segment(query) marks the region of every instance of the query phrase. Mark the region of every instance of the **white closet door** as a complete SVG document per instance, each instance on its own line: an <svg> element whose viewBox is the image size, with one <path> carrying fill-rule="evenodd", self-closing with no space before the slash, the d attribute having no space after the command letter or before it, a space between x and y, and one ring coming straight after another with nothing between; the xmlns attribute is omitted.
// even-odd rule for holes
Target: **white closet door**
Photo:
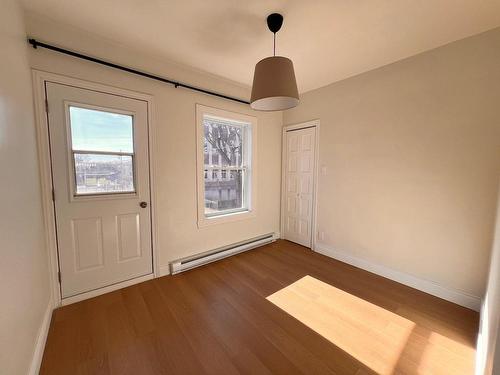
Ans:
<svg viewBox="0 0 500 375"><path fill-rule="evenodd" d="M284 238L308 247L312 245L313 196L314 182L316 131L315 127L303 128L305 129L290 130L286 132L285 185Z"/></svg>

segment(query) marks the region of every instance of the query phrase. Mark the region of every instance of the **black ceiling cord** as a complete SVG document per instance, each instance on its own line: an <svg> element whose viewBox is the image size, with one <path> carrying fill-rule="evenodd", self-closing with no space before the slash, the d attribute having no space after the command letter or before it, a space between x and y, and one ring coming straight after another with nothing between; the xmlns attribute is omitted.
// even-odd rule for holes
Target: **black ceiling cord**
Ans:
<svg viewBox="0 0 500 375"><path fill-rule="evenodd" d="M69 50L39 41L30 37L27 42L32 45L35 50L39 47L43 48L64 54L77 58L89 61L126 72L173 85L176 88L180 87L213 96L233 101L244 104L250 104L249 101L233 97L208 90L179 82L141 71L120 65L100 59Z"/></svg>
<svg viewBox="0 0 500 375"><path fill-rule="evenodd" d="M274 35L273 42L273 56L276 56L276 33L272 34Z"/></svg>

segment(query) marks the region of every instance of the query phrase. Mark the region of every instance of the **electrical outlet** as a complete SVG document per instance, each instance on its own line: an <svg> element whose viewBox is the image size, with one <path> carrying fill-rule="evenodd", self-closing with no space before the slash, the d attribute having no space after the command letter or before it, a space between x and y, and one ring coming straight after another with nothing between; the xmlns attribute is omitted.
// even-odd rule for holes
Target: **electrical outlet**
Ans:
<svg viewBox="0 0 500 375"><path fill-rule="evenodd" d="M318 231L318 239L321 241L325 240L324 239L324 232L322 231Z"/></svg>

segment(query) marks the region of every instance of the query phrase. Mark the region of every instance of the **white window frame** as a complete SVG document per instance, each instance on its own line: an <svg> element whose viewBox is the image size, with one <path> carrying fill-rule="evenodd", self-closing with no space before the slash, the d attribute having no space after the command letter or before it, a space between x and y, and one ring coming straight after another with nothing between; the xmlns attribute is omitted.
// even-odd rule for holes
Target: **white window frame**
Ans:
<svg viewBox="0 0 500 375"><path fill-rule="evenodd" d="M257 118L252 116L219 109L198 104L196 105L197 171L197 196L198 218L198 227L205 227L211 225L231 222L250 218L256 216L256 186L257 176L256 172L257 128ZM204 176L205 172L204 153L204 129L203 120L204 116L210 116L232 121L240 122L249 124L246 133L243 138L243 142L248 145L244 150L247 167L245 171L245 181L243 185L244 194L243 198L245 209L229 210L217 215L205 215L205 185ZM233 169L231 167L223 169Z"/></svg>

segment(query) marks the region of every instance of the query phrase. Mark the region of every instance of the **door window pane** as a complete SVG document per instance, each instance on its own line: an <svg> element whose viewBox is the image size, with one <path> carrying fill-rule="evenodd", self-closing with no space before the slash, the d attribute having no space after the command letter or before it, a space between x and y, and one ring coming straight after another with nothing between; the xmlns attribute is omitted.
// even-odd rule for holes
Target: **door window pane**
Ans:
<svg viewBox="0 0 500 375"><path fill-rule="evenodd" d="M124 193L135 193L134 178L134 153L133 116L129 115L74 106L69 106L72 151L74 166L75 196L82 195Z"/></svg>
<svg viewBox="0 0 500 375"><path fill-rule="evenodd" d="M134 153L133 140L133 117L129 115L114 113L84 108L73 106L69 106L71 127L72 149L80 151L94 151L109 152L130 153Z"/></svg>
<svg viewBox="0 0 500 375"><path fill-rule="evenodd" d="M80 153L74 153L74 158L76 185L76 194L80 195L125 192L134 192L133 163L133 156L129 155L84 154Z"/></svg>

